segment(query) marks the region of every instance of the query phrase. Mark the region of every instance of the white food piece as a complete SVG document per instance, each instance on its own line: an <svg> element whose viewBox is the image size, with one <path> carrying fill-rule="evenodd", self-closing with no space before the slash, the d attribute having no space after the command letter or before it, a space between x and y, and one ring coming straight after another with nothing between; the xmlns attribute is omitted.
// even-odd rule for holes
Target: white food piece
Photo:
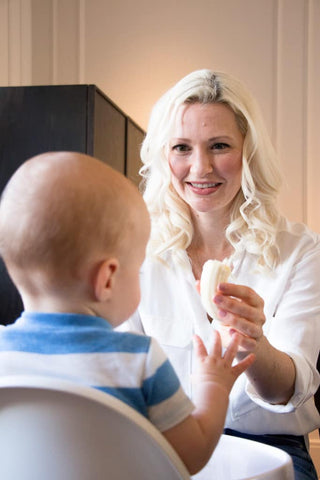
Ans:
<svg viewBox="0 0 320 480"><path fill-rule="evenodd" d="M217 306L214 304L213 299L216 293L218 285L223 282L227 282L231 273L231 270L229 266L222 262L217 260L207 260L203 266L200 282L200 292L202 303L207 312L210 316L212 318L219 320L218 313L217 315L218 310Z"/></svg>

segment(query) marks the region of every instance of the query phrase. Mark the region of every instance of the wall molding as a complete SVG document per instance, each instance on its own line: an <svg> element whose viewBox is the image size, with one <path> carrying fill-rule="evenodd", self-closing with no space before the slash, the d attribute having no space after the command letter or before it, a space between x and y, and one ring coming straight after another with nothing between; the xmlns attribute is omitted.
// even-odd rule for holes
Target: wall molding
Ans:
<svg viewBox="0 0 320 480"><path fill-rule="evenodd" d="M9 15L9 11L8 0L4 0L0 2L0 60L1 64L0 75L0 85L8 85L9 77Z"/></svg>
<svg viewBox="0 0 320 480"><path fill-rule="evenodd" d="M308 82L308 72L306 61L308 54L308 43L307 39L308 23L308 2L302 2L298 0L278 0L278 18L277 25L278 29L277 86L277 139L276 148L283 173L286 178L280 198L280 203L284 208L284 213L291 219L306 222L307 216L307 179L306 150L307 126L306 101L307 97L306 86ZM294 201L288 201L291 197Z"/></svg>
<svg viewBox="0 0 320 480"><path fill-rule="evenodd" d="M86 35L85 22L86 4L86 0L79 0L79 39L78 37L79 51L78 53L79 57L79 68L78 75L80 84L85 83L85 49Z"/></svg>
<svg viewBox="0 0 320 480"><path fill-rule="evenodd" d="M320 4L319 0L309 0L308 5L309 9L308 24L308 75L307 96L306 100L307 108L308 125L306 142L307 146L307 200L307 224L314 230L320 232L320 212L319 205L320 201L319 184L318 180L320 175L319 155L320 149L319 121L320 113L320 94L319 89L320 67L319 61L320 41L319 22L320 24Z"/></svg>
<svg viewBox="0 0 320 480"><path fill-rule="evenodd" d="M20 81L21 85L30 85L32 82L32 71L31 67L32 63L32 27L31 4L31 0L20 0L20 24L21 28L20 45L20 53L21 51L20 62L21 67L20 76Z"/></svg>
<svg viewBox="0 0 320 480"><path fill-rule="evenodd" d="M31 84L31 0L2 0L0 3L0 53L1 63L0 84L5 86Z"/></svg>

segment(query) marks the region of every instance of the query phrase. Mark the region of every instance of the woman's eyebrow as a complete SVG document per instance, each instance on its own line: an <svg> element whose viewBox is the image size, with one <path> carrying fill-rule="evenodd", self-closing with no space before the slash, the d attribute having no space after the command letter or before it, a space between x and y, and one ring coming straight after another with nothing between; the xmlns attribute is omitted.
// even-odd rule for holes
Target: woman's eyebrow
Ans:
<svg viewBox="0 0 320 480"><path fill-rule="evenodd" d="M187 138L177 137L173 137L175 138L171 138L170 141L171 142L186 142L191 140Z"/></svg>

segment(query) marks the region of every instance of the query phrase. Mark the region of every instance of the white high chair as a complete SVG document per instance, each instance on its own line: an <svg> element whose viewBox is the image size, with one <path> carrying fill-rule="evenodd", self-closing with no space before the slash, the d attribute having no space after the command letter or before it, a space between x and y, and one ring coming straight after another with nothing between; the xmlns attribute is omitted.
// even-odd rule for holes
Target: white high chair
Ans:
<svg viewBox="0 0 320 480"><path fill-rule="evenodd" d="M205 468L196 475L192 477L195 480L285 480L294 480L294 472L291 458L287 453L280 449L268 445L245 439L226 435L222 435L218 444L213 454Z"/></svg>
<svg viewBox="0 0 320 480"><path fill-rule="evenodd" d="M150 422L126 404L111 396L94 389L53 378L28 376L10 376L0 378L0 478L6 480L157 480L190 480L190 476L181 460L166 440ZM292 462L289 456L280 450L261 444L223 435L207 467L192 478L196 480L250 480L293 480Z"/></svg>
<svg viewBox="0 0 320 480"><path fill-rule="evenodd" d="M127 405L115 398L95 389L51 378L19 376L0 378L0 478L4 480L120 480L126 479L135 480L165 479L172 480L190 479L188 472L179 457L155 427L141 415Z"/></svg>

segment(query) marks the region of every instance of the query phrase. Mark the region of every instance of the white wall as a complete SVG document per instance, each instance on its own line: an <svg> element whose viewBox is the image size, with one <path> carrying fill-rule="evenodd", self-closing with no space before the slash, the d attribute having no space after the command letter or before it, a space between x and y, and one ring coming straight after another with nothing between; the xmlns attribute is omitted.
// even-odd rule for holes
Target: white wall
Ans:
<svg viewBox="0 0 320 480"><path fill-rule="evenodd" d="M319 127L320 109L320 0L148 0L0 0L0 85L22 85L92 83L97 85L126 113L145 129L152 105L163 92L184 75L197 68L208 68L225 70L239 77L252 91L259 101L271 136L279 155L286 182L279 202L283 211L292 219L306 222L312 229L320 232L320 189L318 184L320 176L320 131ZM319 441L315 436L312 445L314 452L319 451Z"/></svg>

